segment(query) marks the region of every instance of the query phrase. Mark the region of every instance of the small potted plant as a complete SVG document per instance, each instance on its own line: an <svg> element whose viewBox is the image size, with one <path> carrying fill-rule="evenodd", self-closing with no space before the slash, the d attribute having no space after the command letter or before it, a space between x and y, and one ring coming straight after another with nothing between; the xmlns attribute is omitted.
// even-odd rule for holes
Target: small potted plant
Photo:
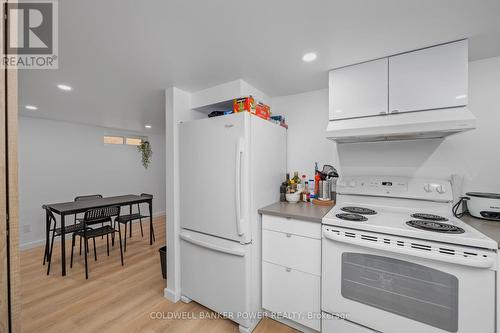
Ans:
<svg viewBox="0 0 500 333"><path fill-rule="evenodd" d="M142 140L140 145L138 146L138 150L141 154L142 164L146 170L148 167L151 162L152 151L150 142L146 140Z"/></svg>

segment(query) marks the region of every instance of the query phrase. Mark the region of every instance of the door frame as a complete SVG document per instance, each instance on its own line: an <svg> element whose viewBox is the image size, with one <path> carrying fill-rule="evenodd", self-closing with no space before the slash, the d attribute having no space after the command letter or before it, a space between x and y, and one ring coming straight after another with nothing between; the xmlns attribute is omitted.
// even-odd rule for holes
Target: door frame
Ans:
<svg viewBox="0 0 500 333"><path fill-rule="evenodd" d="M0 304L0 332L20 332L20 313L21 309L20 294L19 228L18 201L18 153L17 149L18 141L18 88L17 69L8 66L0 70L0 135L0 181ZM2 21L1 37L4 48L6 47L8 40L12 35L8 29L7 18Z"/></svg>

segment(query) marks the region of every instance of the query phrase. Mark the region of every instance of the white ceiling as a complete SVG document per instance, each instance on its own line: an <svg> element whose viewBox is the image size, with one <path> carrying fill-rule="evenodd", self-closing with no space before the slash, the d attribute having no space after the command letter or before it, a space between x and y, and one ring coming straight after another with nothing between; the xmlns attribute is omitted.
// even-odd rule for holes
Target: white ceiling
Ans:
<svg viewBox="0 0 500 333"><path fill-rule="evenodd" d="M470 59L477 59L500 55L500 0L415 0L411 1L393 0L308 0L256 0L252 1L230 0L105 0L59 0L59 70L23 70L20 75L20 105L33 104L39 107L38 111L20 111L25 115L64 120L130 130L144 130L144 124L149 123L153 125L152 131L162 131L164 127L164 88L174 86L190 91L194 91L241 77L272 96L293 94L327 87L327 70L333 68L361 61L466 37L470 38ZM303 63L300 56L309 51L317 51L318 59L312 63ZM59 83L67 83L75 89L70 92L62 92L55 87Z"/></svg>

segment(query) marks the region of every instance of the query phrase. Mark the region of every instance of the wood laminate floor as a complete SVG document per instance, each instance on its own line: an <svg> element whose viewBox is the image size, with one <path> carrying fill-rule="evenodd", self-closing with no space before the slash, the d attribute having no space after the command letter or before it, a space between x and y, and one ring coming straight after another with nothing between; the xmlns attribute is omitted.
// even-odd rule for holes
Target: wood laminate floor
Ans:
<svg viewBox="0 0 500 333"><path fill-rule="evenodd" d="M46 275L46 266L42 266L43 256L43 246L21 252L21 301L22 305L21 318L22 332L149 332L238 332L238 326L232 321L220 318L200 320L200 316L214 315L211 311L194 302L187 304L180 302L173 304L163 297L164 280L161 275L158 250L165 242L165 218L154 219L156 241L153 246L149 245L148 223L144 223L144 237L141 238L139 224L134 224L133 237L127 239L127 251L125 255L125 266L121 267L118 243L110 251L110 257L106 255L106 240L97 239L98 262L94 261L92 246L89 255L89 280L85 280L83 256L79 256L77 245L73 268L69 268L71 241L67 242L67 277L61 277L60 256L59 244L55 244L50 277ZM261 321L254 332L258 333L269 332L298 332L291 328L267 318ZM152 316L164 319L151 319Z"/></svg>

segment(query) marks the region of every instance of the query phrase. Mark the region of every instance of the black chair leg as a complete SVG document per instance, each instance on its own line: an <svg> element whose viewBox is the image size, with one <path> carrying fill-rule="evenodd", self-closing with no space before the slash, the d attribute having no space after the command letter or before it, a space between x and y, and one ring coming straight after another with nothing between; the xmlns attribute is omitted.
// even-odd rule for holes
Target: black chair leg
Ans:
<svg viewBox="0 0 500 333"><path fill-rule="evenodd" d="M51 261L53 246L55 235L55 230L54 228L52 235L51 243L48 255L48 260L47 275L49 275L50 271Z"/></svg>
<svg viewBox="0 0 500 333"><path fill-rule="evenodd" d="M130 221L130 225L129 236L131 239L132 235L132 221Z"/></svg>
<svg viewBox="0 0 500 333"><path fill-rule="evenodd" d="M95 238L96 237L93 237L93 241L94 251L95 261L97 261L96 245Z"/></svg>
<svg viewBox="0 0 500 333"><path fill-rule="evenodd" d="M156 241L155 238L154 228L152 224L151 227L153 241Z"/></svg>
<svg viewBox="0 0 500 333"><path fill-rule="evenodd" d="M44 254L43 265L45 265L46 261L46 260L48 257L48 250L49 244L46 240L45 245Z"/></svg>
<svg viewBox="0 0 500 333"><path fill-rule="evenodd" d="M120 223L118 224L119 230L119 238L120 248L121 262L122 266L124 265L123 252L122 245L121 228ZM126 239L126 235L125 233L125 237Z"/></svg>
<svg viewBox="0 0 500 333"><path fill-rule="evenodd" d="M84 249L85 265L85 274L87 280L88 278L88 264L87 260L88 246L88 241L86 238L84 241Z"/></svg>
<svg viewBox="0 0 500 333"><path fill-rule="evenodd" d="M73 257L75 242L75 234L73 234L72 237L71 255L70 264L70 268L72 268L73 261Z"/></svg>
<svg viewBox="0 0 500 333"><path fill-rule="evenodd" d="M112 246L114 247L115 238L115 234L113 232L112 237ZM113 222L113 229L116 230L116 218Z"/></svg>
<svg viewBox="0 0 500 333"><path fill-rule="evenodd" d="M141 237L145 236L143 234L143 230L142 219L138 220L140 221L141 235Z"/></svg>
<svg viewBox="0 0 500 333"><path fill-rule="evenodd" d="M107 254L109 257L109 234L106 234L106 239L107 237L106 241L107 247Z"/></svg>
<svg viewBox="0 0 500 333"><path fill-rule="evenodd" d="M80 237L80 256L81 254L81 246L82 238L84 237ZM87 249L86 247L87 251L87 253L89 253L89 249L87 245ZM85 247L84 248L85 250Z"/></svg>
<svg viewBox="0 0 500 333"><path fill-rule="evenodd" d="M126 252L127 244L127 223L125 223L124 241L124 252Z"/></svg>

